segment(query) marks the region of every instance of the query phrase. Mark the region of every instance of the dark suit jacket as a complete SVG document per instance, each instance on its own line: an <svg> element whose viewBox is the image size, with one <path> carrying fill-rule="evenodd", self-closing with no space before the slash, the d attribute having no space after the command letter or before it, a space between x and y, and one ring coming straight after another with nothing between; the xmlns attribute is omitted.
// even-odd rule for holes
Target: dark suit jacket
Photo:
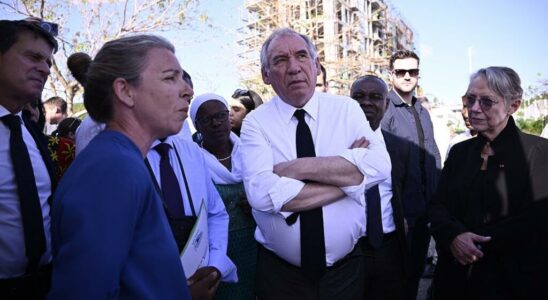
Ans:
<svg viewBox="0 0 548 300"><path fill-rule="evenodd" d="M392 166L391 175L393 196L391 202L393 213L393 217L396 228L396 231L404 263L404 269L408 270L406 261L407 251L404 223L404 215L402 203L402 192L405 187L409 160L410 158L410 143L406 140L394 135L387 131L382 130L382 132L391 161Z"/></svg>
<svg viewBox="0 0 548 300"><path fill-rule="evenodd" d="M23 114L22 117L25 126L33 138L36 143L46 167L51 181L51 188L52 190L51 195L53 194L57 184L55 172L56 172L56 169L51 157L49 150L47 146L47 140L46 136L42 133L36 124ZM49 201L51 205L52 196L51 196Z"/></svg>
<svg viewBox="0 0 548 300"><path fill-rule="evenodd" d="M483 244L484 259L494 257L498 267L502 269L520 299L536 293L544 293L548 296L548 140L523 133L516 126L511 117L507 126L490 144L496 155L489 157L487 171L481 173L480 168L482 161L480 153L487 140L481 135L475 138L457 144L453 147L443 170L437 191L429 207L429 215L432 223L431 230L437 243L439 258L434 281L440 289L446 291L450 295L464 289L467 285L467 269L454 261L449 245L457 235L466 232L473 232L480 235L493 237L491 241Z"/></svg>

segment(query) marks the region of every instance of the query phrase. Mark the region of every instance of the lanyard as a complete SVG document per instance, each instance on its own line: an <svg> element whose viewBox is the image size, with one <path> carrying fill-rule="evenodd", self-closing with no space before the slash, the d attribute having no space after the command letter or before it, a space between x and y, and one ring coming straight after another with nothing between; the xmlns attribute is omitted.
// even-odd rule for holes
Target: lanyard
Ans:
<svg viewBox="0 0 548 300"><path fill-rule="evenodd" d="M180 156L177 149L173 143L172 145L176 155L181 172L183 177L185 190L188 198L189 200L189 204L192 211L192 216L196 217L197 216L190 191L185 172L182 163ZM162 199L162 203L164 204L164 207L166 207L162 192L155 175L153 171L149 161L148 158L145 158L145 163L150 174L153 180L154 185L157 191L160 195Z"/></svg>

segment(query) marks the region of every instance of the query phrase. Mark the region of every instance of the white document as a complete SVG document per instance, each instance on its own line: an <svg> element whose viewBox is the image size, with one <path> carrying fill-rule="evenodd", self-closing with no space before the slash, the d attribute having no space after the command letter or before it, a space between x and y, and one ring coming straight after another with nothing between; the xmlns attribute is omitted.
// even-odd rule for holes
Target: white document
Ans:
<svg viewBox="0 0 548 300"><path fill-rule="evenodd" d="M203 199L202 200L196 223L192 229L188 240L184 248L181 253L180 258L187 279L191 277L196 271L198 269L207 265L209 260L209 245L208 232L207 211Z"/></svg>

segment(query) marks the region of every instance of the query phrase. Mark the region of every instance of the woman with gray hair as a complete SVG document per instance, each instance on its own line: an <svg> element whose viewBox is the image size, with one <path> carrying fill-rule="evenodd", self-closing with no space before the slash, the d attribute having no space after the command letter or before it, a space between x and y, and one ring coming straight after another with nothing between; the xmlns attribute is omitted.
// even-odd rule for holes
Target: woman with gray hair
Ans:
<svg viewBox="0 0 548 300"><path fill-rule="evenodd" d="M166 40L156 36L138 35L110 41L101 48L93 61L85 54L78 54L72 61L71 71L84 87L84 104L91 117L98 122L106 123L106 129L98 134L80 154L65 174L54 196L52 216L53 268L52 286L49 299L190 299L185 276L179 257L178 251L165 215L160 199L143 160L154 140L176 133L180 130L188 110L188 101L194 91L183 79L183 71L175 55L173 46Z"/></svg>
<svg viewBox="0 0 548 300"><path fill-rule="evenodd" d="M548 299L548 223L546 219L548 212L548 140L521 132L516 126L512 114L516 112L521 104L523 92L518 74L508 67L488 67L473 74L464 99L468 108L470 123L478 133L476 137L453 146L444 167L437 191L430 205L429 212L432 233L436 241L439 257L433 280L433 299Z"/></svg>

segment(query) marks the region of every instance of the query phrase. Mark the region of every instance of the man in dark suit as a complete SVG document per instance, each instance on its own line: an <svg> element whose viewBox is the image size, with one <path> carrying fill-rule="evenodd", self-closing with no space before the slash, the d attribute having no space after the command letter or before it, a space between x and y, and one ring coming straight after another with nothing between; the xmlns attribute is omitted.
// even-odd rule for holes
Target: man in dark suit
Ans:
<svg viewBox="0 0 548 300"><path fill-rule="evenodd" d="M36 19L16 21L0 20L0 142L0 220L0 299L44 299L49 289L51 268L50 200L55 184L55 175L43 136L34 123L22 115L21 111L27 103L39 101L50 70L53 51L58 48L54 36L57 25Z"/></svg>
<svg viewBox="0 0 548 300"><path fill-rule="evenodd" d="M359 103L371 127L380 138L384 140L392 163L391 177L378 185L380 200L380 211L374 216L374 205L367 201L367 237L364 241L362 247L365 258L365 299L405 299L405 258L407 250L405 237L406 228L401 201L401 193L405 180L410 149L408 142L390 133L380 129L380 123L389 104L387 95L388 91L386 83L380 78L373 75L366 75L357 79L351 86L351 97ZM381 238L374 238L375 219L380 221L379 228L382 229ZM366 197L373 197L368 190Z"/></svg>

